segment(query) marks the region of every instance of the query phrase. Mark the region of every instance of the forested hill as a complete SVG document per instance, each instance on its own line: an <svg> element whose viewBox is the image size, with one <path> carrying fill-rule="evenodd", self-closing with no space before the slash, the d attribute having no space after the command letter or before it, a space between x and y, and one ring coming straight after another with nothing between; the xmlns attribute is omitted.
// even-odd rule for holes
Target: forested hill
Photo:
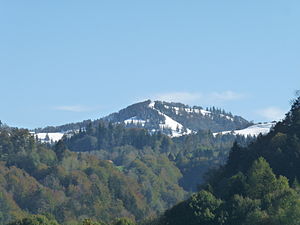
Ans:
<svg viewBox="0 0 300 225"><path fill-rule="evenodd" d="M90 124L85 130L81 130L77 133L75 133L69 137L65 136L61 141L69 150L77 152L89 152L100 157L102 159L110 160L117 165L126 168L130 167L132 161L138 157L143 157L151 152L155 155L163 154L167 156L170 162L175 163L176 167L180 169L182 177L179 181L180 185L187 191L195 191L197 186L203 182L203 176L210 168L217 167L225 163L227 159L229 151L235 141L244 146L248 145L255 138L230 134L224 135L215 135L208 131L200 131L196 133L175 138L171 138L159 132L151 134L144 129L138 128L125 128L122 124L114 125L111 124L107 125L101 121L96 128ZM150 151L144 152L143 149L147 149Z"/></svg>
<svg viewBox="0 0 300 225"><path fill-rule="evenodd" d="M134 158L126 172L124 166L119 166L108 160L104 160L95 155L71 152L60 142L52 149L36 141L34 137L27 130L15 129L4 130L0 129L0 225L34 214L42 214L61 223L75 224L85 218L91 218L95 220L108 222L121 217L127 217L132 219L139 220L151 215L155 215L179 201L184 199L187 193L179 186L178 181L182 176L180 172L168 158L165 154L155 153L149 149L144 149L139 152L144 156ZM131 151L135 151L134 147L123 148L130 159Z"/></svg>
<svg viewBox="0 0 300 225"><path fill-rule="evenodd" d="M300 175L300 96L294 102L290 111L282 122L277 123L271 132L265 136L259 136L255 142L246 147L235 144L230 153L228 161L226 165L212 173L209 177L206 184L202 186L199 192L187 200L177 205L165 213L160 219L159 224L185 225L204 224L217 225L221 224L228 225L261 225L266 224L277 225L296 225L300 224L300 187L299 183Z"/></svg>
<svg viewBox="0 0 300 225"><path fill-rule="evenodd" d="M41 143L27 130L22 129L2 127L0 131L0 225L34 214L46 215L48 219L54 219L60 223L67 224L77 224L85 218L90 218L96 221L111 222L116 218L127 217L140 222L147 217L158 215L175 204L189 197L189 191L196 190L197 185L203 183L203 175L208 169L219 166L225 162L230 149L237 137L240 144L247 145L252 139L231 135L214 135L210 132L204 131L176 138L172 138L160 133L151 134L144 129L136 128L126 128L119 124L115 125L111 124L99 123L98 127L88 126L70 137L66 137L53 146Z"/></svg>
<svg viewBox="0 0 300 225"><path fill-rule="evenodd" d="M73 131L85 128L90 123L96 128L100 122L118 124L122 124L128 128L143 128L152 133L160 131L164 134L171 136L179 136L200 130L209 130L213 132L217 132L235 130L245 128L253 124L239 116L235 116L220 109L214 107L207 109L197 106L190 107L181 103L172 103L157 101L152 101L148 100L148 101L141 102L131 105L126 108L95 121L88 120L77 123L73 123L55 127L48 127L41 129L36 129L36 132L62 132Z"/></svg>

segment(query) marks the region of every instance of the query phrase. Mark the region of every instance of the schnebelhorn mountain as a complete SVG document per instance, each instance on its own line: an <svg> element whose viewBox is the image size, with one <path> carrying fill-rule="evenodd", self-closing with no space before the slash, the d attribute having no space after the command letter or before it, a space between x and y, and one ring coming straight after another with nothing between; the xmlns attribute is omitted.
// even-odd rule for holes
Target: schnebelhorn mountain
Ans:
<svg viewBox="0 0 300 225"><path fill-rule="evenodd" d="M200 130L210 130L213 132L218 132L228 130L232 130L241 129L249 126L251 124L246 120L239 116L234 116L230 113L227 113L223 110L213 108L204 110L202 107L196 106L191 107L180 103L173 103L147 100L147 101L134 104L116 113L111 114L103 119L114 123L123 123L128 127L143 127L151 132L160 131L171 136L178 136Z"/></svg>

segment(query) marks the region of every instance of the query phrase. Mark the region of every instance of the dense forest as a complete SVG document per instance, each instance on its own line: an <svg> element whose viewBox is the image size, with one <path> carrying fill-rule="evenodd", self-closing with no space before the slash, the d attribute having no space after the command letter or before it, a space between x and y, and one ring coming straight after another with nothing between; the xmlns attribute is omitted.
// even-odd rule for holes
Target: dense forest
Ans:
<svg viewBox="0 0 300 225"><path fill-rule="evenodd" d="M171 138L159 132L152 134L148 133L145 129L125 128L121 125L114 125L110 123L106 126L104 122L100 122L97 126L92 126L91 122L86 129L80 130L69 138L65 137L62 142L72 151L81 152L88 152L91 154L99 156L99 158L113 161L115 165L120 166L126 171L131 167L131 163L137 159L144 161L148 155L161 156L167 157L169 161L177 167L183 175L180 181L181 186L187 191L195 191L198 184L202 183L203 174L210 168L218 166L222 164L226 161L229 151L235 140L242 146L246 146L253 141L253 137L235 136L231 134L225 135L214 135L209 131L200 131L196 134L183 136L175 138Z"/></svg>
<svg viewBox="0 0 300 225"><path fill-rule="evenodd" d="M87 218L108 223L114 223L116 218L121 218L125 217L140 222L146 218L154 217L186 198L203 182L203 175L208 169L217 167L225 162L229 151L236 139L234 135L220 135L214 136L210 131L200 131L196 134L175 138L171 138L158 132L153 134L148 133L145 129L131 128L126 128L121 125L100 123L96 127L89 123L86 128L80 130L71 136L65 137L53 146L41 143L27 130L1 126L0 139L0 208L0 224L5 224L35 214L44 215L43 219L53 220L65 224L75 224ZM254 139L238 137L239 142L243 147Z"/></svg>

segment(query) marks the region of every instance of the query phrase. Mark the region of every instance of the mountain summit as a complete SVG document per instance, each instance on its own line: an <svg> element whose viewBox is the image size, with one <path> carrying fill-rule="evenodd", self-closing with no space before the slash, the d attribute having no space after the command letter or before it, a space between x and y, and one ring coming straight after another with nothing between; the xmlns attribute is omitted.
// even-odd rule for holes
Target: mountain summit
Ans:
<svg viewBox="0 0 300 225"><path fill-rule="evenodd" d="M103 118L103 120L115 123L122 123L127 127L135 127L144 128L152 132L156 132L160 131L163 133L173 137L187 134L201 130L210 130L213 132L217 132L240 129L248 127L251 123L239 116L234 116L230 113L227 113L223 110L212 108L204 110L202 107L196 106L191 107L181 103L172 103L160 101L154 101L149 100L131 105L124 109L123 109L116 113L111 114Z"/></svg>

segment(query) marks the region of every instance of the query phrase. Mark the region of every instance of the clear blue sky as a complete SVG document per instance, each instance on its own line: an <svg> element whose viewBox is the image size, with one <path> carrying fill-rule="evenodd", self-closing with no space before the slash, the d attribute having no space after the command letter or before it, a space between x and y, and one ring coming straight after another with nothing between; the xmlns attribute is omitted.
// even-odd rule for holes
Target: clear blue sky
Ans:
<svg viewBox="0 0 300 225"><path fill-rule="evenodd" d="M0 119L9 125L14 126L32 128L97 118L118 110L137 101L149 98L176 101L205 107L214 105L253 121L267 121L278 118L289 109L295 90L300 89L300 1L296 0L210 1L195 0L191 1L162 0L140 1L122 0L102 1L96 0L84 1L70 0L32 1L4 1L0 1L0 72L1 84L0 88L1 104Z"/></svg>

